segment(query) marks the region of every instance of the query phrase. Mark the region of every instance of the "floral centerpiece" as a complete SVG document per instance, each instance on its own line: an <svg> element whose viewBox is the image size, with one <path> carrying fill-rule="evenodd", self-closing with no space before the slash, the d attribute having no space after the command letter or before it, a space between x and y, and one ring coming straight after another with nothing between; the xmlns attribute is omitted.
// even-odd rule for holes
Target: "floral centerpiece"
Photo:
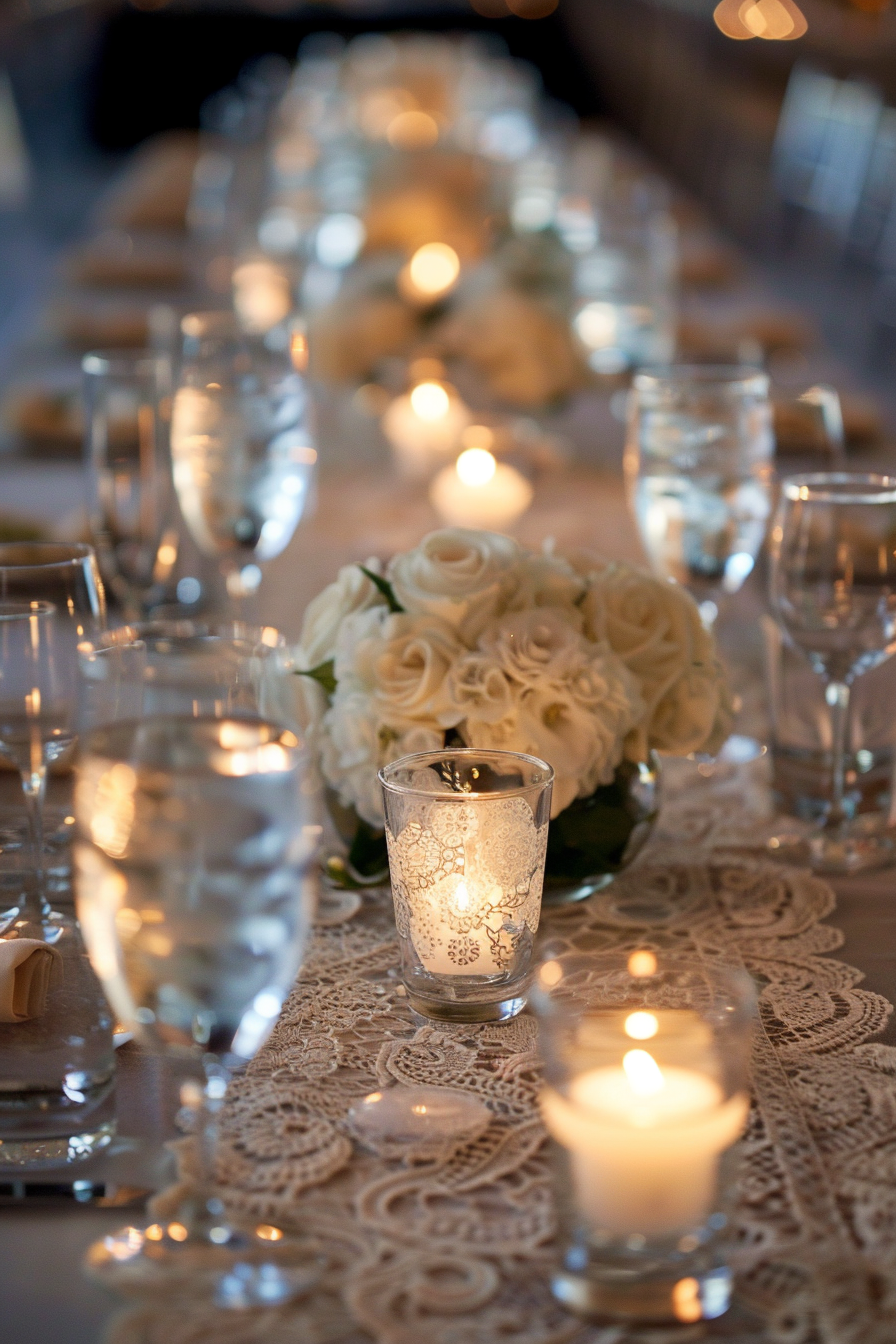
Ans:
<svg viewBox="0 0 896 1344"><path fill-rule="evenodd" d="M728 695L712 636L702 626L695 603L684 589L625 563L609 562L587 553L531 552L507 536L482 531L447 529L431 533L413 550L394 556L384 569L377 559L349 566L308 605L295 661L300 708L349 855L340 868L345 881L377 880L387 871L378 768L402 756L453 744L527 752L551 763L555 772L546 886L602 880L630 857L632 835L646 815L631 786L644 776L652 752L715 751L729 731Z"/></svg>

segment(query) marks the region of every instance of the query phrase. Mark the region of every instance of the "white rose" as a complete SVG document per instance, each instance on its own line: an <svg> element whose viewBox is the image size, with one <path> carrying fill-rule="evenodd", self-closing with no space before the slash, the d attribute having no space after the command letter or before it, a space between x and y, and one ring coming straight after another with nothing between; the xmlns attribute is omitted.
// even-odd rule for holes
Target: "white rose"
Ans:
<svg viewBox="0 0 896 1344"><path fill-rule="evenodd" d="M580 667L590 659L593 648L564 617L563 613L552 607L539 607L516 612L503 617L481 641L482 648L491 655L507 676L524 685L539 686L547 680L564 687Z"/></svg>
<svg viewBox="0 0 896 1344"><path fill-rule="evenodd" d="M379 718L373 698L361 691L336 689L331 706L324 715L320 733L321 767L325 780L338 794L341 803L347 807L354 807L360 817L373 827L383 826L381 787L377 777L378 770L392 761L409 754L438 749L443 743L443 733L437 727L414 724L399 731L384 724Z"/></svg>
<svg viewBox="0 0 896 1344"><path fill-rule="evenodd" d="M337 580L329 585L308 604L304 616L300 644L308 668L313 668L333 658L340 626L344 618L350 614L385 604L385 599L357 563L340 568ZM380 562L373 557L367 561L365 567L373 573L380 573Z"/></svg>
<svg viewBox="0 0 896 1344"><path fill-rule="evenodd" d="M454 704L447 680L449 672L464 650L453 629L444 621L431 615L391 614L383 608L353 614L344 620L338 637L334 669L338 683L349 688L364 688L371 696L377 713L383 722L404 726L410 721L422 720L448 727L457 723L462 716Z"/></svg>
<svg viewBox="0 0 896 1344"><path fill-rule="evenodd" d="M512 611L527 609L534 607L548 607L559 610L567 621L578 630L583 629L583 618L578 604L586 590L586 583L564 557L546 550L540 554L525 554L520 563L517 588L507 607Z"/></svg>
<svg viewBox="0 0 896 1344"><path fill-rule="evenodd" d="M623 564L610 564L593 573L581 608L585 617L585 633L594 640L605 640L638 680L645 704L644 717L628 748L628 753L642 759L651 747L681 754L704 748L712 734L724 731L727 690L712 636L703 628L695 602L681 586Z"/></svg>
<svg viewBox="0 0 896 1344"><path fill-rule="evenodd" d="M388 576L399 604L408 612L430 614L446 620L467 644L472 645L489 622L505 608L517 585L519 564L522 554L517 542L500 534L457 528L432 532L412 551L396 556L388 566Z"/></svg>
<svg viewBox="0 0 896 1344"><path fill-rule="evenodd" d="M449 675L449 695L458 715L456 722L466 719L494 724L510 715L513 704L513 693L509 682L497 660L487 654L475 650L464 654L454 663Z"/></svg>

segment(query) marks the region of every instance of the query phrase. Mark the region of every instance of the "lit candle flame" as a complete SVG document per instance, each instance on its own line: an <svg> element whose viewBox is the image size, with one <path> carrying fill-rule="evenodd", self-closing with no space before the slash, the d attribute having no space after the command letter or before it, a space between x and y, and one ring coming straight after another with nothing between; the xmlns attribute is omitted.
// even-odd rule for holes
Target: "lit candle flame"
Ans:
<svg viewBox="0 0 896 1344"><path fill-rule="evenodd" d="M665 1083L662 1072L653 1057L648 1051L636 1049L627 1052L622 1061L627 1080L632 1091L637 1097L646 1097L654 1095L664 1089Z"/></svg>
<svg viewBox="0 0 896 1344"><path fill-rule="evenodd" d="M457 475L464 484L470 487L482 487L492 480L495 475L497 465L494 457L489 451L479 448L469 448L460 454L456 463Z"/></svg>
<svg viewBox="0 0 896 1344"><path fill-rule="evenodd" d="M410 396L411 407L416 415L422 420L429 422L434 422L441 419L448 413L450 406L450 399L445 389L441 384L427 381L419 384L411 391Z"/></svg>
<svg viewBox="0 0 896 1344"><path fill-rule="evenodd" d="M649 950L643 949L632 952L629 957L627 968L630 975L636 978L645 978L653 976L657 970L657 960L655 954Z"/></svg>
<svg viewBox="0 0 896 1344"><path fill-rule="evenodd" d="M654 1014L646 1011L636 1011L627 1017L624 1024L624 1031L631 1039L646 1040L651 1038L657 1034L659 1027L658 1020Z"/></svg>
<svg viewBox="0 0 896 1344"><path fill-rule="evenodd" d="M414 289L422 296L429 298L435 298L445 293L455 284L460 272L460 261L458 255L452 247L443 243L435 242L423 245L414 253L408 265L408 275Z"/></svg>
<svg viewBox="0 0 896 1344"><path fill-rule="evenodd" d="M465 911L469 909L470 901L470 895L465 884L462 880L455 891L455 902L458 910Z"/></svg>

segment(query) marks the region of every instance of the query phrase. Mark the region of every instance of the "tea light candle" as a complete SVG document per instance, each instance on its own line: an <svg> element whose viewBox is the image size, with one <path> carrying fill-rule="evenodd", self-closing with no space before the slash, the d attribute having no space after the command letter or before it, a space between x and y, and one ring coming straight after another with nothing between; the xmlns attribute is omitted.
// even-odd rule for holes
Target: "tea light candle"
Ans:
<svg viewBox="0 0 896 1344"><path fill-rule="evenodd" d="M530 482L511 465L498 462L487 449L475 447L461 453L454 466L444 468L434 480L430 492L430 501L443 520L452 525L501 530L509 526L530 507L534 493Z"/></svg>
<svg viewBox="0 0 896 1344"><path fill-rule="evenodd" d="M462 400L448 384L433 380L419 382L409 393L396 397L388 407L381 422L383 430L393 449L398 466L404 475L418 479L427 477L440 459L456 448L461 434L470 421L470 412Z"/></svg>
<svg viewBox="0 0 896 1344"><path fill-rule="evenodd" d="M425 970L442 975L487 975L501 972L510 945L504 933L503 889L492 882L477 882L476 878L456 876L433 889L428 899L424 898L410 910L411 935Z"/></svg>
<svg viewBox="0 0 896 1344"><path fill-rule="evenodd" d="M737 1093L726 1100L718 1082L698 1069L659 1064L647 1049L629 1049L620 1065L590 1069L572 1080L566 1096L549 1087L542 1095L542 1113L548 1131L570 1154L574 1201L591 1226L614 1235L663 1236L701 1225L713 1208L720 1155L738 1139L750 1107L746 1093Z"/></svg>

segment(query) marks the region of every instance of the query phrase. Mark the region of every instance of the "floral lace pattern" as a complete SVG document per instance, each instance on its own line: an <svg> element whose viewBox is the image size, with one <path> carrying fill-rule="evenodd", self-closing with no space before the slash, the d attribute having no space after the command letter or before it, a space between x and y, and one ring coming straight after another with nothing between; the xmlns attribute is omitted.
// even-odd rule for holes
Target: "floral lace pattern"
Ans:
<svg viewBox="0 0 896 1344"><path fill-rule="evenodd" d="M322 1344L496 1344L624 1344L646 1336L581 1324L552 1301L547 1280L556 1255L550 1160L537 1106L536 1023L526 1014L505 1025L425 1026L412 1016L394 970L397 952L390 900L381 892L348 922L319 928L302 974L270 1041L237 1084L226 1111L219 1173L231 1213L251 1222L263 1219L313 1238L328 1259L321 1286L303 1302L254 1315L140 1307L118 1320L113 1344L287 1343ZM744 965L759 980L761 1019L754 1060L755 1103L745 1139L733 1255L739 1283L739 1306L711 1328L709 1337L751 1344L892 1344L896 1331L896 1050L870 1041L892 1011L886 1000L860 987L860 973L828 956L843 940L825 921L835 906L828 884L806 872L768 863L754 847L766 804L761 780L742 770L696 781L677 767L669 780L662 824L641 861L590 901L546 912L541 937L550 952L672 947L709 961ZM351 1141L346 1115L352 1103L373 1089L421 1083L445 1085L475 1094L491 1111L491 1123L472 1139L401 1159L369 1152Z"/></svg>
<svg viewBox="0 0 896 1344"><path fill-rule="evenodd" d="M409 938L417 955L428 970L449 973L459 969L472 974L507 969L526 930L533 936L538 930L548 825L537 827L529 802L517 797L478 800L475 805L459 802L451 794L428 803L414 798L392 806L406 813L399 828L391 811L387 813L386 829L397 930L401 938Z"/></svg>

